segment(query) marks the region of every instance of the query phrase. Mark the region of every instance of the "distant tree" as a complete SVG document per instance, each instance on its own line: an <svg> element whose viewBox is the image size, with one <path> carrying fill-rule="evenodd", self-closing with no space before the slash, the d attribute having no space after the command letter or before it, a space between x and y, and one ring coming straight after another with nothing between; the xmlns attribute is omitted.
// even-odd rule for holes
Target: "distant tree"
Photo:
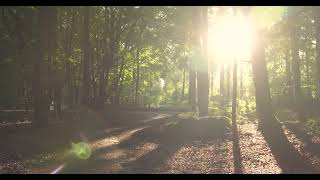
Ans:
<svg viewBox="0 0 320 180"><path fill-rule="evenodd" d="M48 7L39 7L38 14L38 31L39 35L37 41L37 51L35 51L36 57L34 65L34 79L33 83L34 105L34 125L38 127L43 126L47 124L48 116L49 105L48 100L49 102L48 85L48 77L47 64L48 62L45 55L46 55L48 42L48 24L49 22L48 13L51 9Z"/></svg>
<svg viewBox="0 0 320 180"><path fill-rule="evenodd" d="M297 15L295 11L297 9L293 9L296 7L289 7L288 10L290 29L289 28L290 34L290 39L292 62L293 82L293 87L294 85L293 91L295 108L298 114L299 118L299 120L303 121L305 120L305 116L303 107L303 103L301 87L301 75L300 62L299 51L299 47L297 43L299 34L298 33L298 27L297 27L295 19L297 18Z"/></svg>
<svg viewBox="0 0 320 180"><path fill-rule="evenodd" d="M90 9L87 5L87 7L84 7L84 11L83 32L83 51L84 55L83 62L83 91L82 104L87 105L89 105L89 93L90 83L89 64L89 37L89 27L90 23L89 22L90 13Z"/></svg>
<svg viewBox="0 0 320 180"><path fill-rule="evenodd" d="M208 35L208 7L201 7L201 8L194 10L196 11L196 15L195 16L200 18L199 22L201 23L197 26L199 26L197 30L199 34L194 47L199 48L201 54L199 60L198 58L197 75L197 85L198 89L197 90L198 102L199 112L199 116L207 116L208 114L209 92L209 85L208 64L208 57L207 53L208 47L208 43L207 39ZM202 40L202 44L201 45L200 39Z"/></svg>

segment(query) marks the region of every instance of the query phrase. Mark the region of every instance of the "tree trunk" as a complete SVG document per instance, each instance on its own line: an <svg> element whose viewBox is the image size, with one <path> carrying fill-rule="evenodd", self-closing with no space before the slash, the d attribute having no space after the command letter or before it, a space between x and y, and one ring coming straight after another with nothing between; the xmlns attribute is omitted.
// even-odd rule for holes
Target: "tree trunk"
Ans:
<svg viewBox="0 0 320 180"><path fill-rule="evenodd" d="M229 99L231 95L230 88L231 90L230 86L231 88L230 84L230 80L231 76L230 78L231 70L231 66L232 65L228 64L227 69L227 75L226 79L227 77L226 90L226 97Z"/></svg>
<svg viewBox="0 0 320 180"><path fill-rule="evenodd" d="M135 99L135 82L136 76L135 78L136 74L136 68L135 70L134 66L132 66L132 79L131 90L131 94L130 92L131 96L132 104L135 104L136 100Z"/></svg>
<svg viewBox="0 0 320 180"><path fill-rule="evenodd" d="M214 94L214 73L212 70L211 75L211 92L210 90L211 94L211 98Z"/></svg>
<svg viewBox="0 0 320 180"><path fill-rule="evenodd" d="M70 56L71 58L72 48L73 32L74 28L75 18L75 13L73 12L71 16L71 20L70 25L67 26L65 38L66 42L65 43L65 48L66 54L65 58L66 62L66 74L67 92L67 104L69 107L73 106L74 102L74 88L72 80L72 70L71 63L69 60Z"/></svg>
<svg viewBox="0 0 320 180"><path fill-rule="evenodd" d="M49 17L49 21L48 34L49 34L48 39L48 71L49 77L48 75L49 92L50 104L53 100L54 104L54 108L56 113L56 117L60 120L62 119L62 110L61 112L62 104L62 99L61 95L62 93L62 89L61 85L62 83L59 77L60 77L57 70L56 49L57 49L57 8L55 7L50 7L48 13ZM53 69L54 66L56 69Z"/></svg>
<svg viewBox="0 0 320 180"><path fill-rule="evenodd" d="M135 104L138 105L139 101L139 91L140 75L140 58L139 60L140 54L140 48L138 45L136 53L136 72L135 87Z"/></svg>
<svg viewBox="0 0 320 180"><path fill-rule="evenodd" d="M195 111L196 109L196 72L193 67L192 67L189 72L189 103L192 107L192 110Z"/></svg>
<svg viewBox="0 0 320 180"><path fill-rule="evenodd" d="M286 77L286 81L288 93L287 96L289 97L290 101L293 96L292 80L291 65L290 58L291 60L290 55L290 53L289 48L287 52L286 51L285 65ZM293 102L288 102L291 103Z"/></svg>
<svg viewBox="0 0 320 180"><path fill-rule="evenodd" d="M107 80L108 82L108 77L107 77L109 73L109 67L102 67L100 72L99 87L99 93L98 108L103 109L104 107L105 100L106 96L106 85L108 84ZM105 61L105 60L106 59L102 60Z"/></svg>
<svg viewBox="0 0 320 180"><path fill-rule="evenodd" d="M259 129L266 132L268 131L272 131L273 127L275 126L279 127L279 124L275 117L272 105L270 89L269 80L268 78L266 62L265 57L265 50L264 45L262 41L262 37L261 33L257 32L256 35L255 39L256 39L255 45L253 51L252 67L253 71L253 79L255 88L256 100L256 108L259 119Z"/></svg>
<svg viewBox="0 0 320 180"><path fill-rule="evenodd" d="M237 109L237 63L236 59L234 59L233 68L233 84L232 107L232 126L233 144L234 163L234 165L235 173L237 174L242 173L241 164L241 155L239 145L239 141L237 125L236 121Z"/></svg>
<svg viewBox="0 0 320 180"><path fill-rule="evenodd" d="M224 80L225 71L224 70L224 63L221 63L220 66L220 91L221 105L224 106L225 91Z"/></svg>
<svg viewBox="0 0 320 180"><path fill-rule="evenodd" d="M183 69L183 78L182 87L181 98L182 102L184 100L185 88L185 82L186 80L185 75L186 77L185 69Z"/></svg>
<svg viewBox="0 0 320 180"><path fill-rule="evenodd" d="M317 99L320 99L320 8L318 6L314 6L313 9L313 13L315 18L315 23L314 23L316 27L315 33L316 43L316 55L317 73L317 95Z"/></svg>
<svg viewBox="0 0 320 180"><path fill-rule="evenodd" d="M299 120L304 122L305 118L305 113L304 115L301 87L301 73L300 66L299 49L297 44L298 40L298 35L297 28L295 25L294 19L296 15L292 12L289 17L289 22L290 22L292 26L290 28L290 43L292 52L291 57L292 55L292 62L293 82L293 87L294 103L295 109L298 114ZM291 10L293 9L288 9Z"/></svg>
<svg viewBox="0 0 320 180"><path fill-rule="evenodd" d="M84 7L84 24L83 46L84 57L83 62L83 85L82 90L83 88L82 104L85 105L89 105L89 92L90 84L89 65L89 12L89 6L85 6L87 7Z"/></svg>
<svg viewBox="0 0 320 180"><path fill-rule="evenodd" d="M48 79L47 64L46 66L47 61L45 58L45 54L48 46L47 42L48 38L48 13L49 7L39 7L38 18L38 39L37 46L36 57L34 65L34 79L33 83L34 103L34 122L33 122L36 127L41 127L46 125L48 120Z"/></svg>
<svg viewBox="0 0 320 180"><path fill-rule="evenodd" d="M244 68L242 64L240 67L240 92L239 90L240 94L240 99L243 99L244 93L243 77L244 69Z"/></svg>
<svg viewBox="0 0 320 180"><path fill-rule="evenodd" d="M120 86L122 75L124 71L124 64L123 61L120 65L120 67L119 72L117 67L115 71L115 76L113 86L114 95L113 98L113 104L117 105L117 107L120 103Z"/></svg>
<svg viewBox="0 0 320 180"><path fill-rule="evenodd" d="M57 16L56 7L51 7L47 10L49 10L48 14L50 23L48 23L48 68L48 86L49 104L50 102L50 105L54 98L53 97L53 81L54 77L52 67L55 60L56 41L56 26Z"/></svg>
<svg viewBox="0 0 320 180"><path fill-rule="evenodd" d="M200 23L201 21L200 26L198 30L197 36L202 38L202 48L201 45L200 38L197 38L196 44L196 48L198 47L200 51L201 57L199 60L198 65L199 65L197 69L197 81L198 93L197 91L198 98L199 116L207 116L208 114L209 92L209 87L208 66L208 62L207 51L208 45L207 45L208 23L208 19L207 15L208 11L208 7L201 7L199 9Z"/></svg>
<svg viewBox="0 0 320 180"><path fill-rule="evenodd" d="M307 48L305 52L306 52L306 76L307 92L307 96L310 101L312 98L311 83L310 68L310 58L309 51Z"/></svg>

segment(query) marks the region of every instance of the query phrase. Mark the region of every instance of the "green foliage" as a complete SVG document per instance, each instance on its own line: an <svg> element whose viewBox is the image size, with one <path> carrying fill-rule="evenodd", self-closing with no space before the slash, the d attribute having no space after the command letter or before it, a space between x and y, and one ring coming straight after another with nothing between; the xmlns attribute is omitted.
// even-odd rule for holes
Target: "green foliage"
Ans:
<svg viewBox="0 0 320 180"><path fill-rule="evenodd" d="M190 69L199 67L200 53L195 53L192 41L192 35L195 28L191 20L194 16L192 7L179 7L165 6L161 7L107 6L91 6L90 11L89 43L90 59L90 96L99 99L99 93L101 88L106 91L105 103L113 103L114 96L119 96L119 103L125 105L135 105L135 88L137 87L139 96L143 99L143 105L153 107L176 107L188 105L189 79ZM317 24L314 9L309 7L265 7L250 7L247 13L254 27L263 30L265 45L267 66L272 98L276 107L281 106L286 107L285 103L289 102L288 89L293 86L288 82L288 78L292 78L292 69L290 35L292 28L296 29L298 34L297 45L300 53L301 75L301 85L305 99L316 97L318 77L318 60L316 49L316 42ZM0 7L0 50L0 79L1 83L0 90L1 95L0 100L2 105L15 104L17 100L30 95L32 89L34 61L37 55L38 29L38 7L24 7ZM62 81L64 101L66 101L68 94L69 85L74 96L80 95L83 70L83 12L82 7L57 7L57 17L54 59L48 66L53 70L47 79ZM239 67L242 75L243 95L238 102L238 114L240 118L250 114L255 111L254 88L252 80L251 64L240 62ZM219 96L219 66L221 62L216 56L209 56L209 71L214 77L213 88L211 92L210 109L211 115L231 115L230 101L224 107L220 107ZM216 22L219 18L219 14L225 15L228 7L211 7L209 11L209 25ZM45 50L44 63L48 62L48 49ZM100 88L101 78L106 80L105 87ZM137 85L137 68L139 63L139 84ZM295 17L295 23L289 22L291 16ZM183 77L184 71L186 76L185 84L183 85ZM183 86L185 92L182 96ZM241 8L231 7L236 10ZM290 72L285 68L289 67Z"/></svg>
<svg viewBox="0 0 320 180"><path fill-rule="evenodd" d="M320 134L320 119L318 118L311 118L307 120L305 126L313 132L319 134Z"/></svg>

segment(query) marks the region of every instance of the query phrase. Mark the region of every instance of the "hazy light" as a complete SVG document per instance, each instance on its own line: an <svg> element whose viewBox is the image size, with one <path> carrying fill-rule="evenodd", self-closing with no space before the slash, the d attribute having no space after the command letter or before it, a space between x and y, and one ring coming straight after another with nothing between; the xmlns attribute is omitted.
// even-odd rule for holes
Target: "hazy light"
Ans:
<svg viewBox="0 0 320 180"><path fill-rule="evenodd" d="M257 7L252 7L249 14L250 19L252 20L254 24L257 29L262 29L269 28L279 21L281 20L285 13L286 9L286 7L280 6L255 6Z"/></svg>
<svg viewBox="0 0 320 180"><path fill-rule="evenodd" d="M251 49L252 45L252 28L250 24L244 17L238 15L236 16L225 16L213 26L209 28L209 34L208 36L209 40L208 44L209 48L209 55L214 57L209 59L222 62L227 63L231 62L235 57L238 59L246 59L250 58Z"/></svg>
<svg viewBox="0 0 320 180"><path fill-rule="evenodd" d="M161 88L163 88L165 83L164 79L160 78L160 84Z"/></svg>

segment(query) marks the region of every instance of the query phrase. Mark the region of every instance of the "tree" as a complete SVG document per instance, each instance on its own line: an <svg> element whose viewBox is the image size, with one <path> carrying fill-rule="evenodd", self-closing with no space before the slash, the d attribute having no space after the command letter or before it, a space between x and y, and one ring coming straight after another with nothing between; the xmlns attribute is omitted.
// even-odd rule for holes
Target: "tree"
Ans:
<svg viewBox="0 0 320 180"><path fill-rule="evenodd" d="M33 52L37 55L34 63L34 79L33 83L34 105L34 124L38 127L46 125L48 118L48 75L47 68L46 64L48 63L45 57L45 52L47 52L48 28L48 11L50 11L50 7L39 7L38 14L38 25L39 33L37 45L37 52Z"/></svg>
<svg viewBox="0 0 320 180"><path fill-rule="evenodd" d="M199 49L201 48L199 54L201 54L199 60L198 58L197 75L197 85L198 89L197 92L198 98L199 116L207 116L208 114L209 92L209 87L208 66L208 57L207 52L208 44L207 46L208 28L208 19L207 15L208 11L208 7L201 7L203 8L196 9L196 14L195 16L200 18L200 22L199 27L194 27L199 29L196 30L196 38L197 36L195 47ZM200 37L202 40L202 46L200 42L200 41Z"/></svg>
<svg viewBox="0 0 320 180"><path fill-rule="evenodd" d="M220 65L220 96L223 97L225 96L224 79L224 75L225 73L224 69L224 65L222 62Z"/></svg>
<svg viewBox="0 0 320 180"><path fill-rule="evenodd" d="M83 50L84 54L83 63L83 91L82 104L87 105L89 105L89 93L90 83L89 64L89 16L90 10L88 6L86 7L84 7L84 22L83 27L84 31L83 38Z"/></svg>
<svg viewBox="0 0 320 180"><path fill-rule="evenodd" d="M314 6L312 9L313 14L314 18L314 23L316 27L315 33L316 45L316 50L317 68L317 97L319 100L320 94L320 42L320 15L319 8L318 6Z"/></svg>
<svg viewBox="0 0 320 180"><path fill-rule="evenodd" d="M256 105L257 113L259 117L259 128L263 131L271 131L275 129L274 127L278 127L279 124L274 114L271 98L270 88L267 70L265 56L265 50L264 45L262 39L262 32L257 31L255 37L255 45L253 50L252 63L253 74L253 78L255 89Z"/></svg>
<svg viewBox="0 0 320 180"><path fill-rule="evenodd" d="M289 17L289 24L291 24L290 30L291 51L292 61L293 81L293 91L295 108L298 114L299 118L299 120L304 121L305 117L303 107L302 95L301 88L301 72L300 65L299 52L299 48L297 44L298 40L298 31L294 19L296 19L296 13L294 7L289 7L288 11Z"/></svg>

